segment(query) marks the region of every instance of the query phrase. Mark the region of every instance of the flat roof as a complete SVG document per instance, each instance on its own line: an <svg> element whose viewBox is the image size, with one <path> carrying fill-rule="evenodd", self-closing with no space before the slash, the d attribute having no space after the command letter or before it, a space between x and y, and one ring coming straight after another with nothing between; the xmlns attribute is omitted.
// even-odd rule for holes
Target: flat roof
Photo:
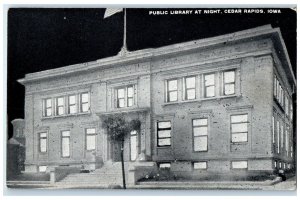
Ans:
<svg viewBox="0 0 300 200"><path fill-rule="evenodd" d="M254 28L245 30L223 35L180 43L170 45L157 48L152 48L134 51L129 51L124 54L120 54L113 56L99 59L95 61L66 66L54 69L46 70L38 72L26 74L24 78L17 81L24 85L30 82L40 81L44 79L54 78L56 77L70 75L74 73L86 72L86 71L98 69L103 69L111 67L122 64L126 64L132 62L136 62L162 56L173 55L186 52L205 48L217 45L225 43L223 42L229 43L243 41L258 38L271 38L275 44L275 48L277 48L283 53L279 55L279 59L280 59L284 67L283 67L287 74L288 78L292 80L294 85L296 85L296 81L288 54L286 46L282 37L281 32L279 28L274 28L270 25L265 25Z"/></svg>

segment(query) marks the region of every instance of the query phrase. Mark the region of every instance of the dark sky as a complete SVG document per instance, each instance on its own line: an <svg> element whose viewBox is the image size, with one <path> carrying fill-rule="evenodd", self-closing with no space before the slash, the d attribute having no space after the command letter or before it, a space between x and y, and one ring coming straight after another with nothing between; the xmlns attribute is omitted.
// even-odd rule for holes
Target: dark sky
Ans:
<svg viewBox="0 0 300 200"><path fill-rule="evenodd" d="M8 15L8 76L7 91L8 132L9 138L12 134L12 127L10 121L16 118L24 118L24 87L15 80L22 78L27 73L56 68L68 65L96 60L105 57L116 55L122 46L123 30L123 13L119 13L103 20L104 9L62 9L14 8L9 10ZM270 24L274 27L280 27L286 44L294 71L296 70L296 12L290 9L281 9L281 14L267 14L267 9L264 9L265 14L231 14L169 15L152 16L148 14L149 9L127 9L127 46L130 51L141 49L160 47L166 45L220 35L263 25ZM168 10L166 9L150 9L153 10Z"/></svg>

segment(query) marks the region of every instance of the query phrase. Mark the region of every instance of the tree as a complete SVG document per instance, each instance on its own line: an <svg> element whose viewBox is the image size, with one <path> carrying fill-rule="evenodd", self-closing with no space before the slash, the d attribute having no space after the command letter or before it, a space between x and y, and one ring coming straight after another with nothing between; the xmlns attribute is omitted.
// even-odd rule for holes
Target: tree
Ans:
<svg viewBox="0 0 300 200"><path fill-rule="evenodd" d="M114 114L104 117L102 117L102 127L107 130L108 139L111 141L117 142L122 145L121 146L121 153L120 151L121 156L122 168L123 188L126 189L125 175L124 164L124 156L123 158L124 152L124 142L126 135L130 133L132 131L139 131L140 127L140 120L136 119L134 119L130 121L129 122L125 120L125 118L123 114Z"/></svg>

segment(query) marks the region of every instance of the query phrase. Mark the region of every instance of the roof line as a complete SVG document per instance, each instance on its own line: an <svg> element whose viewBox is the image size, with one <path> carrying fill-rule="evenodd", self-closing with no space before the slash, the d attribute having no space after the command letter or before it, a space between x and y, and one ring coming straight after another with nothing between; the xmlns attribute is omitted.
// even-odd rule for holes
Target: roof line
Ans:
<svg viewBox="0 0 300 200"><path fill-rule="evenodd" d="M218 36L185 42L170 45L157 48L144 49L130 52L128 52L124 55L117 55L100 59L94 61L72 65L67 66L28 74L25 75L25 78L17 80L22 84L25 84L29 82L66 75L74 73L82 72L95 69L104 69L108 67L130 62L136 62L140 60L146 60L151 58L185 52L202 48L206 48L210 46L221 44L225 42L232 42L255 37L271 34L278 33L280 40L283 45L283 48L287 61L295 82L294 74L293 73L290 62L287 52L286 47L283 41L279 28L274 28L269 24L267 25L261 26L254 28Z"/></svg>

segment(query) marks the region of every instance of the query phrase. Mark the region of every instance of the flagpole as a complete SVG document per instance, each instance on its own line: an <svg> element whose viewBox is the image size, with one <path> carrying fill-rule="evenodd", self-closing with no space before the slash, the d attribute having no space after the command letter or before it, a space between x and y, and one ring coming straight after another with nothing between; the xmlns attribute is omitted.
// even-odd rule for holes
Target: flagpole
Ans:
<svg viewBox="0 0 300 200"><path fill-rule="evenodd" d="M126 20L126 8L124 8L124 31L123 42L123 46L126 50L127 49L126 40L126 25L127 27Z"/></svg>
<svg viewBox="0 0 300 200"><path fill-rule="evenodd" d="M124 55L127 51L127 47L126 34L127 36L126 31L127 22L126 15L126 8L124 8L124 21L123 36L123 46L120 53L122 54L120 55Z"/></svg>

